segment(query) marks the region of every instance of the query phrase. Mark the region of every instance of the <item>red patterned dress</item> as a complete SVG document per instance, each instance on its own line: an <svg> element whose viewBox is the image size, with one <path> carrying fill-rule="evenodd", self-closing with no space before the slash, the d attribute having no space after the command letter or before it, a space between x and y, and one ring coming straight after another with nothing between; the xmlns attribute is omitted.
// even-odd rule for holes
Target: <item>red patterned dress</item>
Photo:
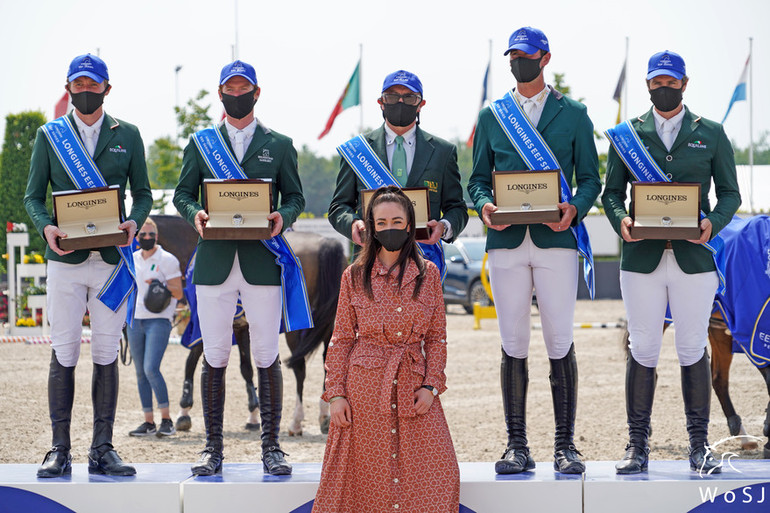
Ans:
<svg viewBox="0 0 770 513"><path fill-rule="evenodd" d="M411 298L418 271L416 265L410 261L403 278L402 290L398 292L397 268L388 279L386 267L376 259L372 273L373 300L369 299L360 284L354 290L349 267L343 274L334 334L328 348L325 400L344 395L351 405L352 425L344 428L331 424L326 446L320 483L313 509L313 513L380 513L384 512L435 513L457 513L459 506L459 470L451 438L439 397L435 397L429 411L423 415L415 415L415 392L423 385L431 385L442 394L446 390L444 369L446 362L446 320L439 273L434 264L426 261L426 275L417 300Z"/></svg>

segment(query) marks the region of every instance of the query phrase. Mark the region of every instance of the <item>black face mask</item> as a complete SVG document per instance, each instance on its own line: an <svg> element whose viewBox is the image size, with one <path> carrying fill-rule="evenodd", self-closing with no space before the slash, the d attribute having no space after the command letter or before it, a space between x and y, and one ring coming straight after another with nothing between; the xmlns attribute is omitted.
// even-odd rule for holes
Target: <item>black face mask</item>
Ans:
<svg viewBox="0 0 770 513"><path fill-rule="evenodd" d="M682 88L677 89L669 87L660 87L650 91L650 97L652 102L657 109L662 112L667 112L672 111L678 107L682 101L683 93Z"/></svg>
<svg viewBox="0 0 770 513"><path fill-rule="evenodd" d="M414 122L417 116L417 110L420 105L411 106L401 102L394 104L383 104L383 116L391 125L399 127L404 127L409 125Z"/></svg>
<svg viewBox="0 0 770 513"><path fill-rule="evenodd" d="M528 59L523 57L519 57L510 61L511 71L517 82L522 83L526 83L531 82L539 76L541 72L540 64L543 57L542 55L536 59Z"/></svg>
<svg viewBox="0 0 770 513"><path fill-rule="evenodd" d="M374 234L374 238L381 243L384 248L389 251L396 251L401 250L409 237L409 232L405 229L385 229L387 230L375 231Z"/></svg>
<svg viewBox="0 0 770 513"><path fill-rule="evenodd" d="M90 115L99 109L102 105L107 90L105 88L105 91L98 93L88 91L77 93L70 93L72 104L81 114Z"/></svg>
<svg viewBox="0 0 770 513"><path fill-rule="evenodd" d="M256 102L253 91L239 96L234 96L222 93L222 100L226 113L231 117L237 119L242 119L251 113Z"/></svg>
<svg viewBox="0 0 770 513"><path fill-rule="evenodd" d="M152 237L150 238L140 238L139 240L139 244L141 249L147 251L151 250L155 245L156 241L156 238Z"/></svg>

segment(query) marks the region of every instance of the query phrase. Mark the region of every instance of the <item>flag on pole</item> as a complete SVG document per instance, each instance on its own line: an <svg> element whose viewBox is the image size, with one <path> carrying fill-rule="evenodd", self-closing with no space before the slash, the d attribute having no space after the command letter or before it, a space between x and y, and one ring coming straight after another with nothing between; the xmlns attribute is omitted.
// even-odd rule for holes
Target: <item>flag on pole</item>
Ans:
<svg viewBox="0 0 770 513"><path fill-rule="evenodd" d="M745 66L734 91L725 115L722 121L723 125L734 103L738 101L745 101L747 97L746 93L748 72L752 55L749 54Z"/></svg>
<svg viewBox="0 0 770 513"><path fill-rule="evenodd" d="M626 67L626 63L624 60L624 64L620 75L613 95L613 99L618 103L618 113L616 119L616 124L618 124L622 121L621 117L622 99L622 93L625 81Z"/></svg>
<svg viewBox="0 0 770 513"><path fill-rule="evenodd" d="M69 96L66 90L62 97L56 102L54 109L54 119L56 119L67 114L69 105Z"/></svg>
<svg viewBox="0 0 770 513"><path fill-rule="evenodd" d="M479 110L483 109L487 100L488 94L488 81L491 64L491 58L484 75L482 90L481 100ZM476 125L475 122L472 131L466 143L466 147L472 147L475 134Z"/></svg>
<svg viewBox="0 0 770 513"><path fill-rule="evenodd" d="M361 62L360 59L349 81L334 108L329 118L323 131L318 137L319 140L329 133L336 118L342 111L350 107L360 105L360 66Z"/></svg>

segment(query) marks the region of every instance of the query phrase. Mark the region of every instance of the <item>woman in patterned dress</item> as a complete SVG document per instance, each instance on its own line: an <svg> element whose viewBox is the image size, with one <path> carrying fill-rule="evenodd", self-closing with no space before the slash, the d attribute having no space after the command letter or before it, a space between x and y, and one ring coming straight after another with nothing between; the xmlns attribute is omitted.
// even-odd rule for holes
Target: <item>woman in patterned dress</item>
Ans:
<svg viewBox="0 0 770 513"><path fill-rule="evenodd" d="M444 370L446 362L446 323L440 276L436 265L421 258L415 242L415 213L410 201L398 187L383 187L373 195L365 220L368 237L358 258L343 274L335 328L326 359L326 390L322 398L331 402L331 423L320 482L312 512L358 513L391 511L437 513L457 512L459 508L459 468L439 396L446 390Z"/></svg>

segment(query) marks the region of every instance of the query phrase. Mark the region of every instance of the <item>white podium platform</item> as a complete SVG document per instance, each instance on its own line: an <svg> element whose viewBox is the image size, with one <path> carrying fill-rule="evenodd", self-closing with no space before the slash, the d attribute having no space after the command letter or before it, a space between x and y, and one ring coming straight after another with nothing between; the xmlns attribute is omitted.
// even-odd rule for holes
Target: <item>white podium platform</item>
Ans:
<svg viewBox="0 0 770 513"><path fill-rule="evenodd" d="M614 462L589 462L584 479L584 498L585 512L596 513L621 513L710 512L728 513L737 512L770 512L770 460L733 460L729 463L725 460L722 473L702 476L690 470L688 461L651 461L647 472L638 475L622 476L615 475Z"/></svg>
<svg viewBox="0 0 770 513"><path fill-rule="evenodd" d="M135 464L137 475L130 477L116 477L88 474L87 464L75 464L71 475L58 478L38 479L35 474L39 465L27 464L0 465L0 513L19 513L94 513L181 512L180 484L191 476L189 464Z"/></svg>
<svg viewBox="0 0 770 513"><path fill-rule="evenodd" d="M636 512L673 513L749 513L770 511L770 460L734 460L725 464L724 473L701 477L690 470L687 461L652 461L648 473L631 476L616 476L613 462L588 462L585 475L562 475L553 471L551 462L538 463L534 472L498 477L491 462L460 462L461 482L461 513L534 512L632 513ZM220 476L192 477L189 464L136 464L137 475L133 477L114 477L89 475L85 464L74 464L72 476L50 479L37 479L37 465L0 465L0 512L69 513L137 512L202 513L237 512L310 513L322 466L317 463L295 463L292 476L271 476L262 474L261 463L226 463Z"/></svg>

